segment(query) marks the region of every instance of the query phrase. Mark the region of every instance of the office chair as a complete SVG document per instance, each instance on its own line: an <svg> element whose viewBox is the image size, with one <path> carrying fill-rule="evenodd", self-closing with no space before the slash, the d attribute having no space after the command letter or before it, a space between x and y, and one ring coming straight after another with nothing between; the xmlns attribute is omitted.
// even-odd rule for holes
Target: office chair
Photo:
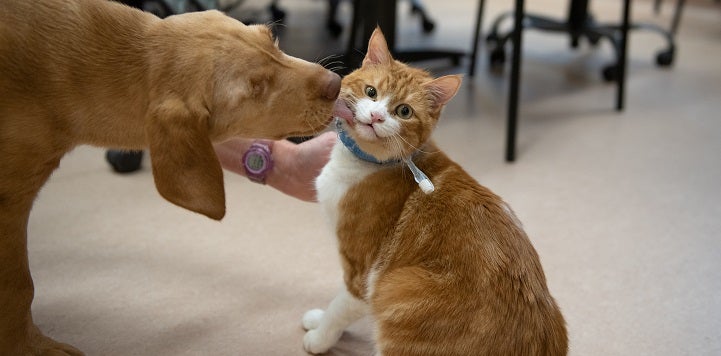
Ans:
<svg viewBox="0 0 721 356"><path fill-rule="evenodd" d="M431 33L435 28L435 22L430 17L421 0L410 0L411 8L411 13L418 16L421 21L421 27L424 33ZM337 20L337 11L341 0L328 0L329 11L328 12L328 16L326 20L326 27L331 34L335 37L338 37L342 31L343 27Z"/></svg>
<svg viewBox="0 0 721 356"><path fill-rule="evenodd" d="M570 0L569 14L566 23L536 15L528 15L524 9L524 0L515 0L515 9L512 13L499 16L492 27L491 33L486 37L490 51L490 70L501 69L505 61L505 44L510 40L513 44L512 66L510 74L505 157L509 163L515 160L515 144L517 132L518 105L522 38L523 30L529 28L562 32L570 35L571 46L575 48L580 38L585 38L592 44L598 43L599 39L606 38L611 42L616 55L615 62L602 70L603 78L608 81L616 81L617 90L616 101L616 111L622 111L625 104L625 84L627 60L627 40L629 29L650 29L662 35L667 41L669 47L657 53L656 61L659 66L672 66L676 46L674 40L675 26L677 26L684 0L678 0L677 10L671 32L666 31L657 26L642 24L632 24L630 20L630 0L623 0L621 24L615 25L598 25L588 13L588 0ZM484 0L479 0L479 9L469 71L469 76L473 76L480 38L480 29ZM513 29L503 36L499 35L498 28L503 19L513 16Z"/></svg>
<svg viewBox="0 0 721 356"><path fill-rule="evenodd" d="M620 32L622 27L618 24L598 24L588 10L588 0L571 0L567 20L559 20L535 14L524 14L523 29L537 29L543 31L566 33L570 36L570 44L571 48L577 48L581 39L585 39L593 46L597 46L601 39L605 39L610 42L615 53L616 61L602 69L602 77L607 81L614 81L619 80L618 73L619 65L618 60L621 56ZM500 33L500 27L505 20L512 17L513 13L508 12L500 15L496 18L486 39L489 50L489 69L499 72L503 67L506 59L505 52L505 45L511 39L512 31ZM676 47L673 32L664 29L654 24L636 23L631 23L628 30L648 30L659 34L665 39L667 44L666 48L659 51L656 56L656 64L660 67L670 67L673 63ZM680 8L685 0L678 0ZM676 12L680 15L680 9Z"/></svg>

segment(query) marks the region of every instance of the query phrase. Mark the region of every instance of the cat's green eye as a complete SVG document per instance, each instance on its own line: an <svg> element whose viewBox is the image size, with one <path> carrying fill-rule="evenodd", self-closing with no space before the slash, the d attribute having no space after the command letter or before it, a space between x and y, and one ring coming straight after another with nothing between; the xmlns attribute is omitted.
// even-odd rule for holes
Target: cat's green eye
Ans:
<svg viewBox="0 0 721 356"><path fill-rule="evenodd" d="M413 111L410 106L406 104L402 104L397 107L395 111L398 116L403 119L407 119L411 117L413 113Z"/></svg>
<svg viewBox="0 0 721 356"><path fill-rule="evenodd" d="M365 94L372 99L375 99L377 95L377 92L375 88L371 86L366 86L365 90Z"/></svg>

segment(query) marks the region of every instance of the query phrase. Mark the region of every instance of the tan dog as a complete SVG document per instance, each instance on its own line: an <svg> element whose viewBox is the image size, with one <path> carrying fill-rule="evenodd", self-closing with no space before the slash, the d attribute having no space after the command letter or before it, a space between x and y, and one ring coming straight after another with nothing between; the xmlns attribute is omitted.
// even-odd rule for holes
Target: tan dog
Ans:
<svg viewBox="0 0 721 356"><path fill-rule="evenodd" d="M26 229L30 210L37 193L67 151L80 144L135 149L149 147L157 190L171 202L216 219L224 217L225 203L222 172L211 143L235 136L277 138L314 133L327 126L341 78L319 66L283 54L273 42L269 30L263 26L247 26L216 11L172 16L164 20L113 2L101 0L1 0L0 5L0 355L75 355L81 352L42 335L33 323L30 311L33 295L33 285L28 265Z"/></svg>

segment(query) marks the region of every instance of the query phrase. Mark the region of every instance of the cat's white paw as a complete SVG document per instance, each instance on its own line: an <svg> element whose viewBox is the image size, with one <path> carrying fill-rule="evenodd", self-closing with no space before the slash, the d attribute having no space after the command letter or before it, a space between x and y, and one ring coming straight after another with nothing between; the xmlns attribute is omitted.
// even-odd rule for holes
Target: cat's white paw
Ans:
<svg viewBox="0 0 721 356"><path fill-rule="evenodd" d="M302 325L305 330L313 330L317 328L320 324L320 322L324 314L324 311L320 309L314 309L306 312L302 319Z"/></svg>
<svg viewBox="0 0 721 356"><path fill-rule="evenodd" d="M322 333L317 330L309 330L305 335L303 339L303 343L305 351L312 354L321 354L327 352L336 342L338 338Z"/></svg>

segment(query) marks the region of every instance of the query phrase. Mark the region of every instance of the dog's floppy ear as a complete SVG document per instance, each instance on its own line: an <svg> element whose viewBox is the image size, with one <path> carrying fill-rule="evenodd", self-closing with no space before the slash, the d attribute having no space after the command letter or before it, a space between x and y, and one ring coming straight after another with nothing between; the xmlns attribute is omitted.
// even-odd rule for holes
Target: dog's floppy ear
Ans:
<svg viewBox="0 0 721 356"><path fill-rule="evenodd" d="M182 100L168 99L151 107L146 126L146 133L149 144L154 178L157 189L162 196L173 203L216 220L220 220L225 215L225 197L223 179L223 172L208 135L208 113L193 113Z"/></svg>

